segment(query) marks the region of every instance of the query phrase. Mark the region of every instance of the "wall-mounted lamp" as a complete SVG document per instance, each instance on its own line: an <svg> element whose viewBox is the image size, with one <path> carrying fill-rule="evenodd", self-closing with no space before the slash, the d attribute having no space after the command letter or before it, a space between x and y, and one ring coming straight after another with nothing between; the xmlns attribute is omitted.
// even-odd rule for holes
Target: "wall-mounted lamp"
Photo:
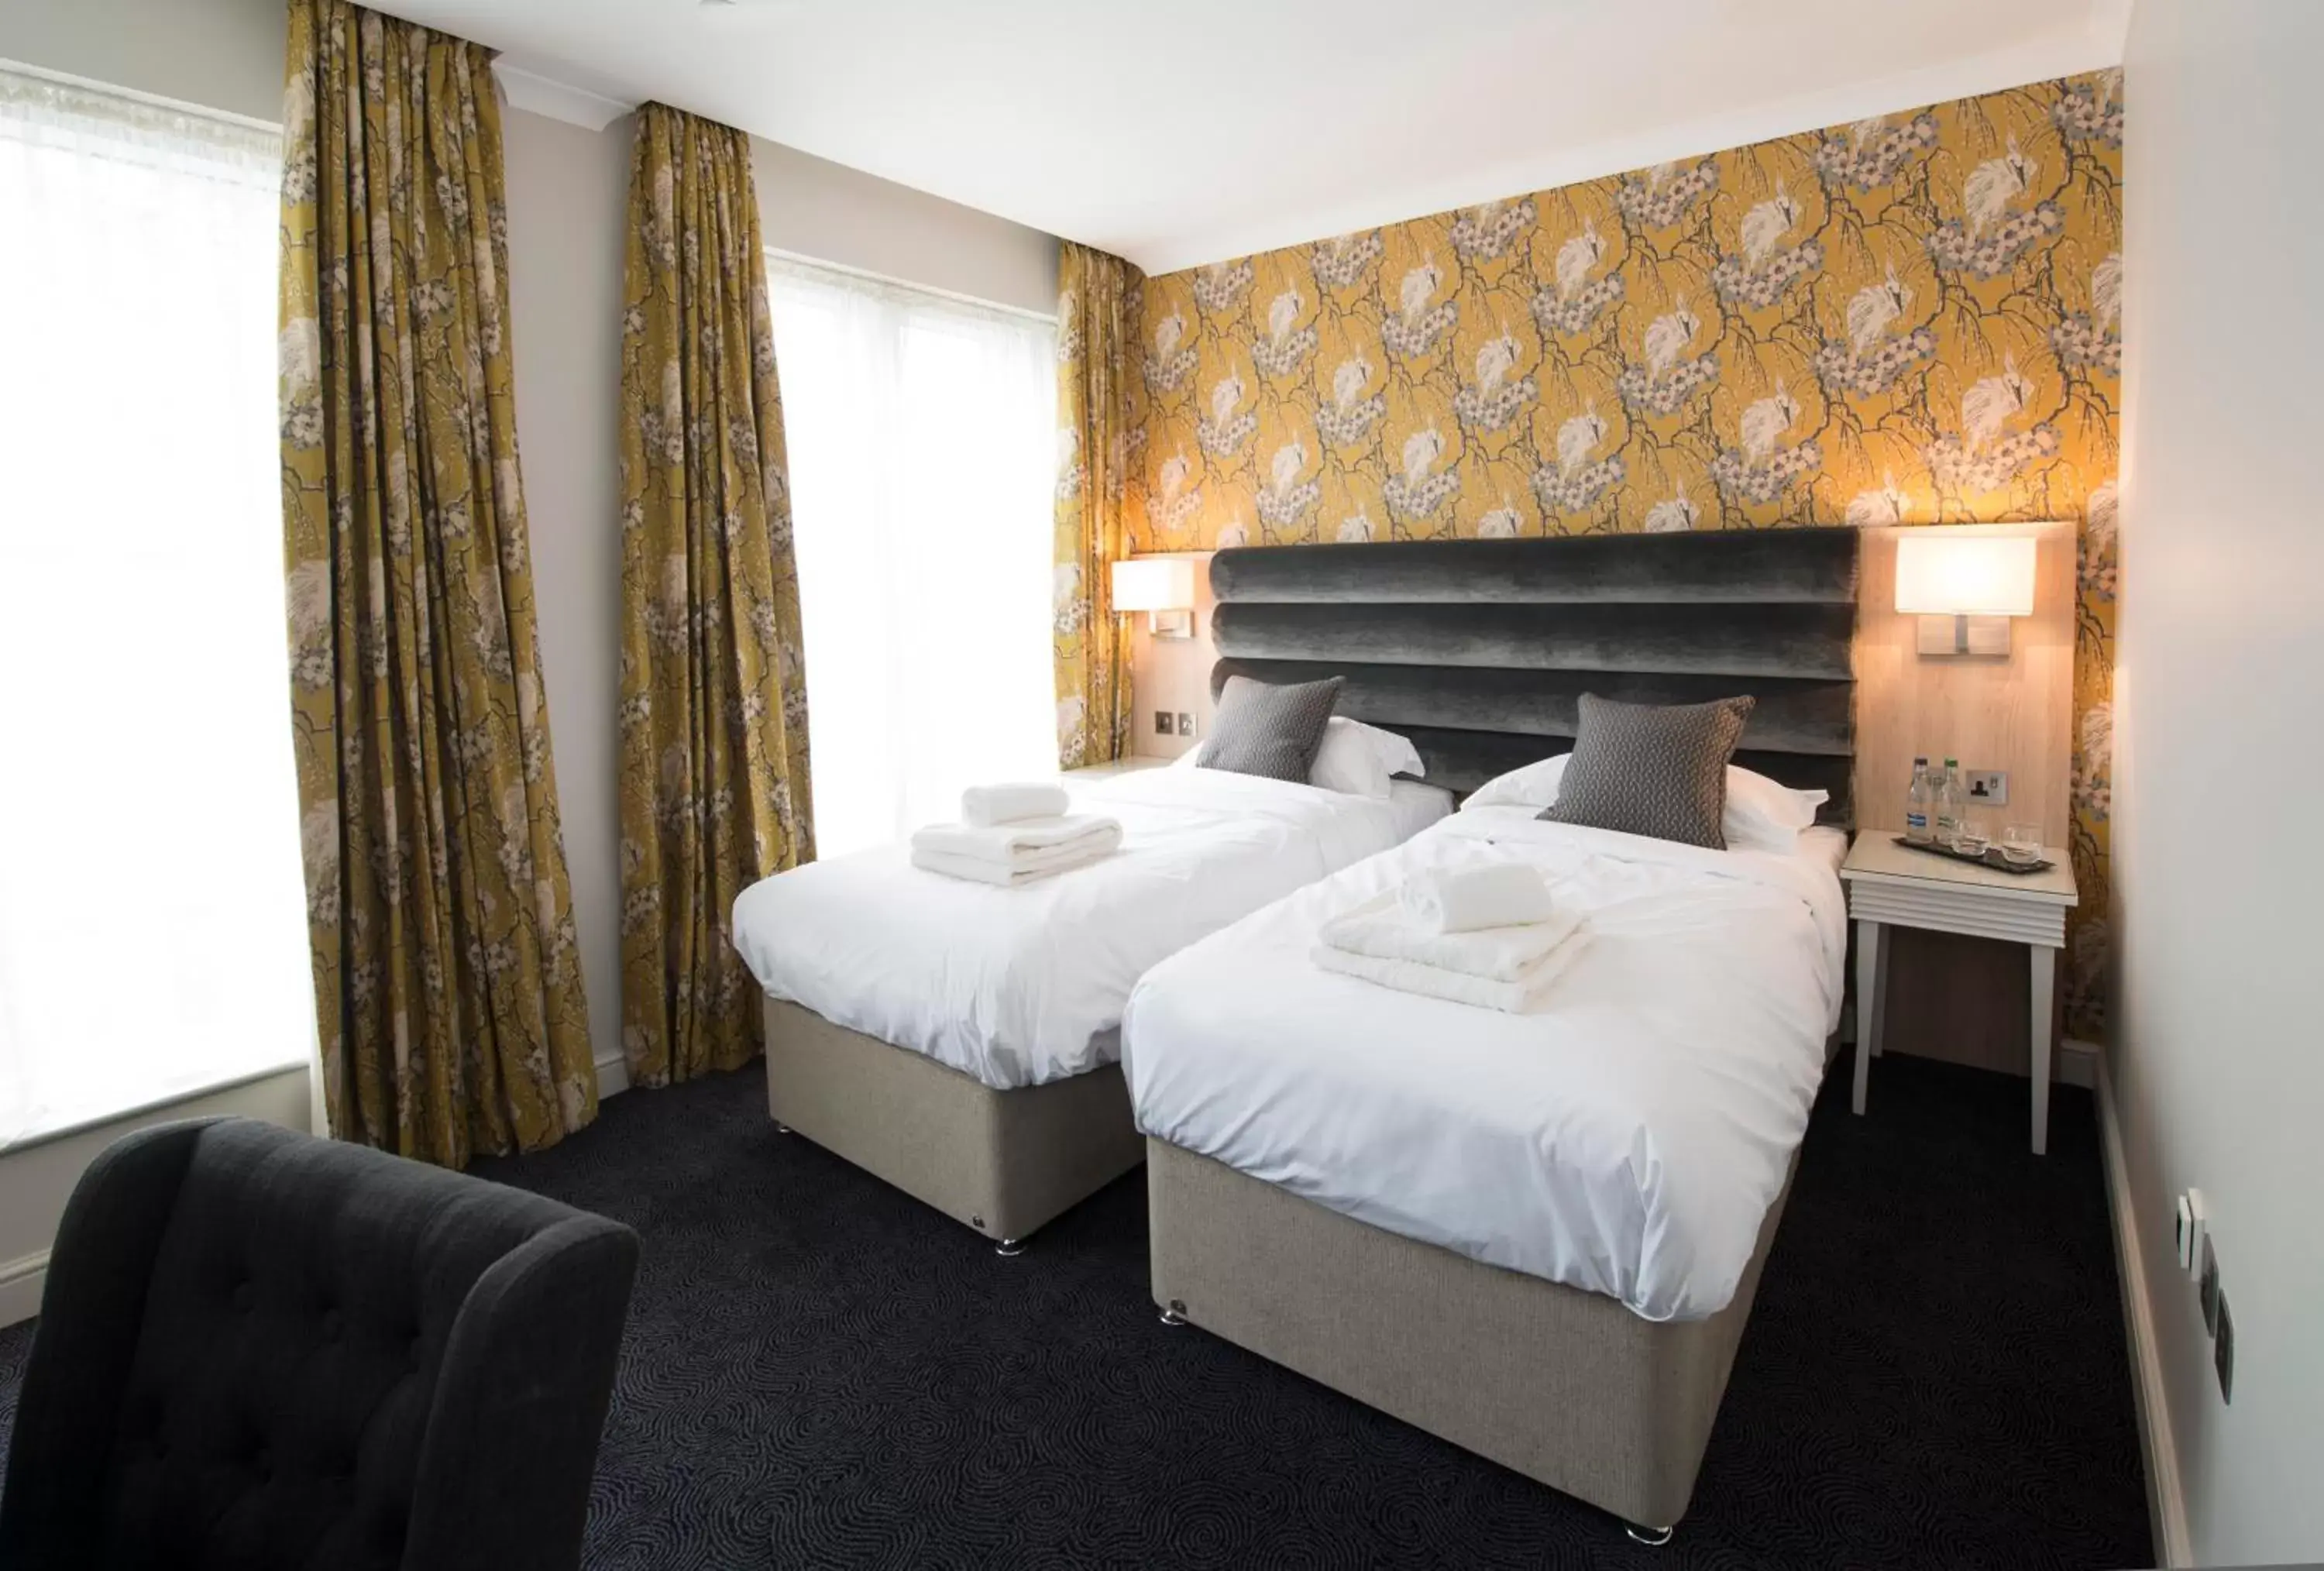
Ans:
<svg viewBox="0 0 2324 1571"><path fill-rule="evenodd" d="M2033 615L2037 541L2030 536L1996 536L1941 528L1902 534L1897 538L1895 608L1899 614L1918 615L1917 650L1922 656L2008 656L2011 646L2011 618Z"/></svg>
<svg viewBox="0 0 2324 1571"><path fill-rule="evenodd" d="M1112 605L1117 613L1145 611L1148 616L1149 630L1155 637L1182 639L1193 637L1194 595L1194 561L1184 558L1153 557L1113 561L1111 567Z"/></svg>

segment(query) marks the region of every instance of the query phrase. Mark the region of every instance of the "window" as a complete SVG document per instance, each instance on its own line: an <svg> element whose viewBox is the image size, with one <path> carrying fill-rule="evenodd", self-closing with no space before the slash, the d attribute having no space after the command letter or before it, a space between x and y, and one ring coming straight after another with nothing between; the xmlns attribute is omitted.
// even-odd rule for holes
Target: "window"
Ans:
<svg viewBox="0 0 2324 1571"><path fill-rule="evenodd" d="M1054 773L1056 761L1050 605L1055 405L1055 324L1050 320L770 255L772 312L783 400L808 688L814 807L819 854L829 856L890 841L929 821L956 817L959 790L980 781Z"/></svg>
<svg viewBox="0 0 2324 1571"><path fill-rule="evenodd" d="M288 698L275 402L278 137L252 125L0 66L0 1147L309 1058L314 1040Z"/></svg>

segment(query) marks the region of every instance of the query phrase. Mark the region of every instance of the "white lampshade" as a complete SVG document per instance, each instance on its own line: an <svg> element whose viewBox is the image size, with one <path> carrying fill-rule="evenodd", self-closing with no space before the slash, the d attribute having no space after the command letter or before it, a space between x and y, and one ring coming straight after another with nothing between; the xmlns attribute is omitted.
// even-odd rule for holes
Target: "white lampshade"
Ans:
<svg viewBox="0 0 2324 1571"><path fill-rule="evenodd" d="M1111 566L1113 610L1120 612L1157 612L1188 610L1194 605L1194 562L1188 559L1155 557L1114 561Z"/></svg>
<svg viewBox="0 0 2324 1571"><path fill-rule="evenodd" d="M1895 609L1899 614L1958 616L2030 616L2034 610L2037 541L2030 536L1987 536L1940 529L1897 537Z"/></svg>

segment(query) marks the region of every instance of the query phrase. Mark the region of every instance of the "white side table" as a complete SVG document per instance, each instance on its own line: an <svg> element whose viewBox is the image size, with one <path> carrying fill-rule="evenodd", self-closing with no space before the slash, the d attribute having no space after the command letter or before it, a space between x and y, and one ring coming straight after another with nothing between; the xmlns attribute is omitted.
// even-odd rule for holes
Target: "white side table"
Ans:
<svg viewBox="0 0 2324 1571"><path fill-rule="evenodd" d="M2036 874L2013 874L1895 845L1895 830L1867 830L1858 835L1840 870L1858 937L1858 1025L1851 1106L1860 1115L1865 1108L1869 1058L1878 1052L1883 1013L1887 928L1898 925L2027 945L2031 979L2032 1149L2037 1155L2046 1151L2056 962L2064 941L2065 915L2079 901L2070 859L2063 849L2044 849L2054 866Z"/></svg>
<svg viewBox="0 0 2324 1571"><path fill-rule="evenodd" d="M1176 761L1171 758L1143 755L1135 755L1063 772L1065 778L1069 781L1094 781L1168 766Z"/></svg>

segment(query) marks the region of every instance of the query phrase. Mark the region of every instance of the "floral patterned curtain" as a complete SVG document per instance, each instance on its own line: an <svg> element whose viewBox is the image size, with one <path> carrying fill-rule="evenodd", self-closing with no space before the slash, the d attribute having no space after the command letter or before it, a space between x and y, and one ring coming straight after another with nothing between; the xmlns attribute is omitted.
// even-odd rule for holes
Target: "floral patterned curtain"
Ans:
<svg viewBox="0 0 2324 1571"><path fill-rule="evenodd" d="M1055 509L1056 544L1054 596L1058 743L1061 766L1070 768L1111 761L1129 753L1131 703L1128 642L1111 609L1110 565L1130 550L1126 509L1132 463L1131 433L1138 426L1132 371L1141 274L1122 259L1070 242L1061 243L1058 313L1058 469Z"/></svg>
<svg viewBox="0 0 2324 1571"><path fill-rule="evenodd" d="M807 696L780 410L761 228L747 136L736 130L650 103L638 115L628 225L620 451L623 575L621 732L623 1041L632 1082L654 1086L742 1065L761 1049L761 993L733 947L729 923L735 897L754 881L812 859Z"/></svg>
<svg viewBox="0 0 2324 1571"><path fill-rule="evenodd" d="M337 0L290 0L281 217L281 457L295 735L325 1101L336 1135L451 1167L474 1153L546 1147L595 1117L597 1097L539 660L508 337L502 138L488 53L474 45Z"/></svg>

